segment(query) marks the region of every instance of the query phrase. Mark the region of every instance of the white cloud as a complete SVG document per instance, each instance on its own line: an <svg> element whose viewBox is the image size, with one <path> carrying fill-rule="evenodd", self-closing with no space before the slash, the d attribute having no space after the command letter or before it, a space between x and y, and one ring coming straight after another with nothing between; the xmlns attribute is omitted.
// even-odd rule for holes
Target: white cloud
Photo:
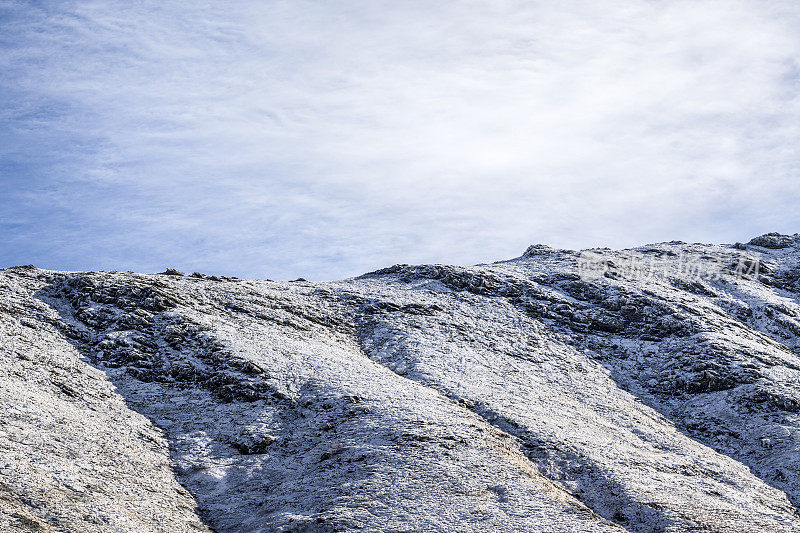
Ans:
<svg viewBox="0 0 800 533"><path fill-rule="evenodd" d="M35 202L53 201L81 222L73 239L76 252L101 264L124 231L126 253L113 257L119 268L157 268L164 262L254 276L337 277L396 262L477 262L517 255L532 240L566 246L629 245L664 239L736 240L766 230L797 231L799 108L800 9L791 2L727 1L524 2L511 0L446 2L194 2L83 2L36 10L25 3L5 3L7 36L0 48L0 58L18 97L1 109L23 143L5 150L19 160L38 143L48 160L50 197L37 187ZM82 191L90 191L92 205L80 200Z"/></svg>

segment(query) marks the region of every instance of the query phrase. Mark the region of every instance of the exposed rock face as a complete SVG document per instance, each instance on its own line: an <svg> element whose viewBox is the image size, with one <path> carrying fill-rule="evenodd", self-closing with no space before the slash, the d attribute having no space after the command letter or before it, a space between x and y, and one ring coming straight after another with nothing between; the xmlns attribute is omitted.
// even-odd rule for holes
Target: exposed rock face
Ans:
<svg viewBox="0 0 800 533"><path fill-rule="evenodd" d="M798 238L800 238L800 234L791 235L784 235L772 232L755 238L750 241L749 244L756 246L773 249L780 249L792 247L797 243Z"/></svg>
<svg viewBox="0 0 800 533"><path fill-rule="evenodd" d="M534 245L519 259L474 267L398 265L349 280L325 283L249 281L169 271L163 274L63 273L20 267L0 271L0 403L6 418L0 430L0 530L7 531L428 531L800 531L800 236L770 234L733 247L670 242L626 251L594 250L575 252Z"/></svg>

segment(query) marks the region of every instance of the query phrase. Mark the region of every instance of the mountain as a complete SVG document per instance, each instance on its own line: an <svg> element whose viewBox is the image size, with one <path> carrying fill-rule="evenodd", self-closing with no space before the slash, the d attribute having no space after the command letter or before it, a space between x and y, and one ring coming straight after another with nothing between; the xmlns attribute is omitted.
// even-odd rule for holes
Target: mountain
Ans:
<svg viewBox="0 0 800 533"><path fill-rule="evenodd" d="M735 245L664 243L627 250L560 250L534 244L520 258L477 266L400 265L337 282L272 282L180 273L54 272L27 266L0 270L0 486L0 531L138 532L377 531L634 531L799 532L800 521L800 235L769 234Z"/></svg>

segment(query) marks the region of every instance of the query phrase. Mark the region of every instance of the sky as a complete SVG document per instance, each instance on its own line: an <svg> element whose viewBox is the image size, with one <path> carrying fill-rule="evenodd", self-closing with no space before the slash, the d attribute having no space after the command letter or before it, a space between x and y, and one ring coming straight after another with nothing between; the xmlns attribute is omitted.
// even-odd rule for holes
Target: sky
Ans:
<svg viewBox="0 0 800 533"><path fill-rule="evenodd" d="M397 263L475 264L519 256L533 242L566 248L627 247L676 239L692 242L737 242L770 231L800 233L800 5L796 1L732 0L386 1L382 0L136 1L0 1L0 267L31 263L45 269L160 271L167 268L261 279L340 279Z"/></svg>

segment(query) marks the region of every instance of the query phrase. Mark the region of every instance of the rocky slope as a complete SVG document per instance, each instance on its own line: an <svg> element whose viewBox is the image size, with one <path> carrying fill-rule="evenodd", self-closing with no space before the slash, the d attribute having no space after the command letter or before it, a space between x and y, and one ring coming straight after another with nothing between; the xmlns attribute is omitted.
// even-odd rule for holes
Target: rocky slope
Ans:
<svg viewBox="0 0 800 533"><path fill-rule="evenodd" d="M570 251L532 245L520 259L472 267L398 265L353 279L327 283L250 281L170 271L156 275L110 272L64 273L19 266L0 271L0 406L5 416L0 431L0 530L5 531L638 531L800 531L800 235L768 234L743 245L721 246L672 242L622 251L603 250Z"/></svg>

